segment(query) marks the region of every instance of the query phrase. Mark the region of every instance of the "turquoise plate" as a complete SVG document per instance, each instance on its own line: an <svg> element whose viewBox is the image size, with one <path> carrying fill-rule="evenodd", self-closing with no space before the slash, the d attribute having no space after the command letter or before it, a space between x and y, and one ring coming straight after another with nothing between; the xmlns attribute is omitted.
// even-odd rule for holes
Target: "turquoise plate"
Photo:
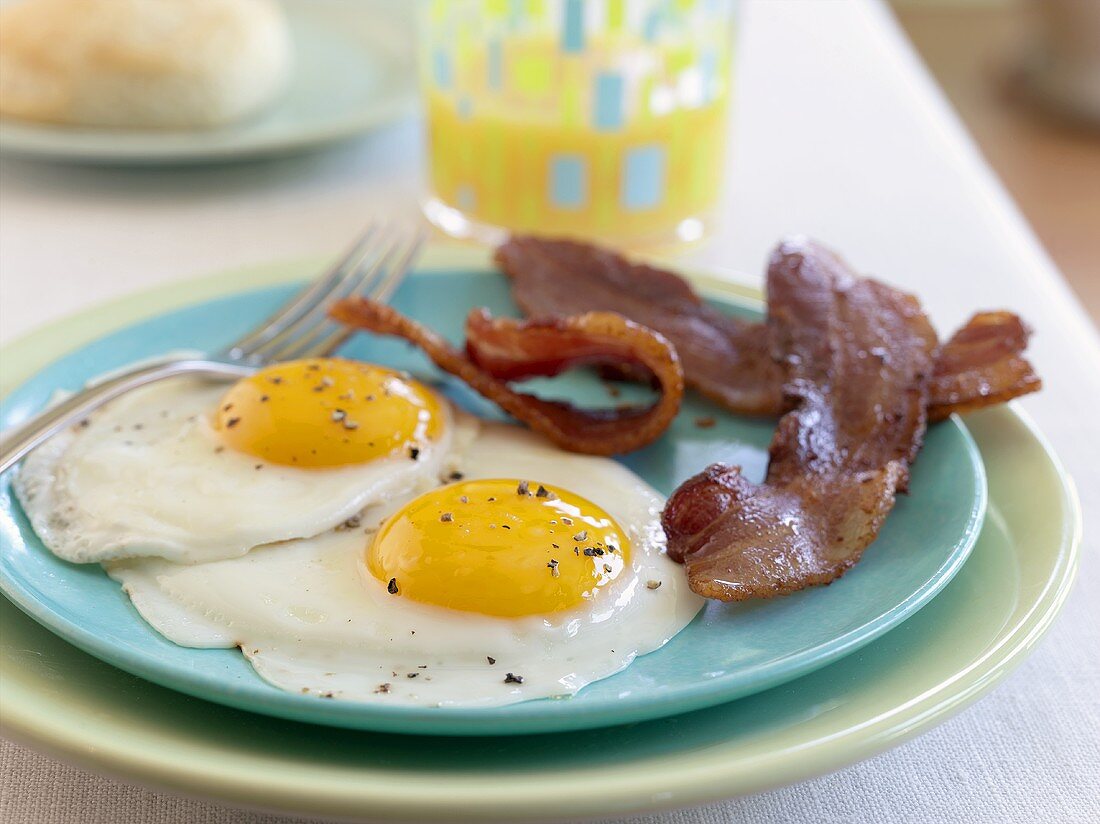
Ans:
<svg viewBox="0 0 1100 824"><path fill-rule="evenodd" d="M331 701L281 691L261 681L237 650L199 650L180 647L164 639L141 620L119 588L98 566L77 566L60 561L43 548L10 493L6 477L0 484L0 587L11 600L40 623L82 649L122 669L164 686L231 706L287 718L342 727L396 732L462 735L510 734L590 728L668 716L722 703L780 684L819 668L859 648L904 621L932 599L962 566L977 538L987 502L982 460L966 429L954 420L932 427L913 473L911 494L903 498L863 562L835 584L772 601L734 605L712 603L664 649L641 658L622 673L591 685L571 699L534 701L490 709L406 708ZM76 388L92 376L152 354L185 347L217 348L267 315L294 287L280 286L241 293L173 311L100 338L45 368L4 399L0 427L15 423L41 407L56 388ZM659 442L624 459L624 463L665 493L709 462L719 460L741 464L751 476L762 476L773 423L732 417L705 400L692 396L667 434ZM498 313L515 313L504 279L480 267L424 270L407 279L395 299L396 306L458 341L467 308L484 305ZM497 409L455 382L443 379L416 353L399 343L360 336L346 347L348 355L432 375L455 401L483 417L501 417ZM592 405L610 402L602 385L587 374L575 374L542 387ZM756 317L760 310L727 300L714 302L723 311ZM717 418L716 427L701 430L693 421L703 415Z"/></svg>

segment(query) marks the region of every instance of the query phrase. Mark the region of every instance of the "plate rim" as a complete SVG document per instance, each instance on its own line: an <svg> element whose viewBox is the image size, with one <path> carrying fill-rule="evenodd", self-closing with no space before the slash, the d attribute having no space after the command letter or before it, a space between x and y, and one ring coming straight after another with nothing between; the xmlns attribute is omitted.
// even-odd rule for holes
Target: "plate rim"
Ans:
<svg viewBox="0 0 1100 824"><path fill-rule="evenodd" d="M140 651L102 639L93 630L56 613L54 608L26 587L21 576L0 575L0 592L41 625L68 642L107 663L153 683L195 697L263 715L342 728L406 734L462 736L527 734L598 728L645 721L719 705L786 683L837 661L896 628L933 600L959 572L976 544L988 502L988 485L982 456L967 428L956 418L951 421L951 435L961 437L966 459L974 469L969 485L975 493L966 511L967 531L956 539L929 579L876 616L847 631L811 646L734 673L729 677L682 685L669 695L639 695L612 708L605 703L582 703L565 707L556 702L517 706L507 715L470 708L379 707L366 704L325 703L324 708L303 702L302 697L234 689L195 666L182 671L172 662L146 656ZM220 280L224 296L248 295L251 290L234 288L235 278L225 274ZM432 256L444 269L464 268L443 249ZM429 278L443 271L426 261L416 274ZM478 273L492 273L492 266L469 266ZM747 303L726 291L720 294L711 289L712 294Z"/></svg>
<svg viewBox="0 0 1100 824"><path fill-rule="evenodd" d="M1027 415L1015 405L979 414L979 419L1009 424L1031 437L1052 471L1056 487L1052 492L1064 505L1060 522L1054 528L1059 540L1050 551L1050 572L1022 617L999 630L996 644L913 702L893 707L862 724L813 745L793 759L790 752L761 755L747 769L744 762L713 764L701 773L681 771L677 789L653 795L642 785L613 794L604 783L587 800L572 793L574 803L591 803L580 815L611 815L697 804L746 792L754 792L821 774L870 756L918 734L973 702L997 683L1025 657L1053 623L1073 583L1080 553L1081 510L1073 484L1055 453ZM392 785L371 793L360 783L349 797L349 788L336 782L323 788L336 794L304 796L299 790L185 769L165 753L158 762L143 751L129 752L125 736L105 741L81 730L52 725L48 713L35 713L29 692L23 699L5 701L0 733L97 771L158 786L176 794L198 795L258 808L306 814L364 815L418 817L454 811L455 797L431 799L430 787L418 786L415 801L397 799ZM0 348L2 354L20 353L28 359L19 369L29 375L80 343L130 323L215 296L253 283L258 286L296 279L301 263L247 267L237 273L232 288L224 289L226 273L162 286L118 298L43 325ZM470 796L464 814L516 818L518 809L532 815L529 790L508 809L482 795ZM703 287L759 300L757 291L711 275L696 279ZM2 364L7 358L0 358L0 393L21 380ZM65 343L49 337L58 326L68 326ZM485 261L488 254L475 249L471 259ZM13 687L9 681L4 692L10 700Z"/></svg>

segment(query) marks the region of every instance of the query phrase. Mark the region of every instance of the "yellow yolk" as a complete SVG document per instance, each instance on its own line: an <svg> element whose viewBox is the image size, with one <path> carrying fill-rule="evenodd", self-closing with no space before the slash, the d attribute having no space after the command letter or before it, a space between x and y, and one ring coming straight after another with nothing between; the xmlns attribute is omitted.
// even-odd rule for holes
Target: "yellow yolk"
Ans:
<svg viewBox="0 0 1100 824"><path fill-rule="evenodd" d="M587 500L558 487L546 487L514 479L472 480L444 486L412 500L382 525L367 553L368 569L392 594L447 608L504 617L548 614L574 608L616 578L629 562L630 544L621 529L604 510Z"/></svg>
<svg viewBox="0 0 1100 824"><path fill-rule="evenodd" d="M439 436L444 422L438 398L424 386L394 371L374 365L339 359L312 359L275 364L237 382L223 397L213 423L226 446L269 462L305 468L318 468L360 464L401 452L415 458L417 445Z"/></svg>

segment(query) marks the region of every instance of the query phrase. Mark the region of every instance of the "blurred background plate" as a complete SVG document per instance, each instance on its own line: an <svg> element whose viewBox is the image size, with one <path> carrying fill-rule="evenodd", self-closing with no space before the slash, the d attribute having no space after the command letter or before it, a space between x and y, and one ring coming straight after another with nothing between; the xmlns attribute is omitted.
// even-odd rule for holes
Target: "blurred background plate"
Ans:
<svg viewBox="0 0 1100 824"><path fill-rule="evenodd" d="M196 130L130 130L39 125L8 119L0 119L0 150L6 156L96 164L186 164L262 157L304 150L351 137L415 113L417 102L416 68L413 54L414 34L413 4L394 0L282 0L291 28L295 52L295 68L285 94L270 108L254 118L219 128Z"/></svg>

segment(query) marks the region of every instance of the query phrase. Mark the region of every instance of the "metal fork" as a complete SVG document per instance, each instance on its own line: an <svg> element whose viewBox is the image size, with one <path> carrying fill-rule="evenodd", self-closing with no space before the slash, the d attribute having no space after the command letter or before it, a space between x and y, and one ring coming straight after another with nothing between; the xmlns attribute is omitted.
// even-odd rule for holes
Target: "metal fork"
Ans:
<svg viewBox="0 0 1100 824"><path fill-rule="evenodd" d="M0 473L4 472L53 435L78 422L105 403L139 387L176 376L193 375L222 380L237 380L272 362L330 355L346 341L353 331L326 318L328 310L338 300L359 293L381 302L389 299L412 264L425 239L424 229L401 230L373 221L340 260L282 305L273 315L238 340L223 349L205 356L174 359L137 367L107 377L0 435Z"/></svg>

